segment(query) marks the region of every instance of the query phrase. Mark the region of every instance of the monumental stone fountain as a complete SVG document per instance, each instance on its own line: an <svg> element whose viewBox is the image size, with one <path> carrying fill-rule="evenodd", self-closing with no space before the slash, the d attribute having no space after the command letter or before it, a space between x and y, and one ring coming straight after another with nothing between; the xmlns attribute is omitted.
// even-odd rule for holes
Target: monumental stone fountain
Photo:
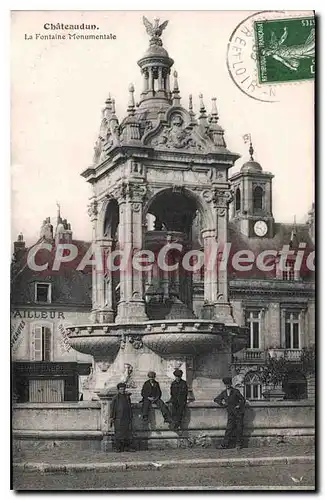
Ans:
<svg viewBox="0 0 325 500"><path fill-rule="evenodd" d="M174 369L180 366L189 385L189 400L210 401L223 386L221 381L229 372L232 353L244 347L246 339L245 331L234 322L228 296L227 265L221 258L222 248L227 241L228 205L232 198L227 173L239 156L227 149L214 98L208 115L201 94L198 117L193 112L192 95L187 109L182 107L177 72L173 72L172 88L170 84L173 61L163 47L161 36L167 24L144 20L150 39L149 48L138 62L143 78L143 87L136 105L133 84L129 85L129 102L125 118L120 122L116 115L114 98L106 99L92 165L82 173L93 189L89 212L93 226L93 244L102 257L112 263L112 255L120 253L120 264L93 268L92 295L92 311L89 323L69 328L69 343L75 350L93 355L93 370L88 384L94 399L101 394L114 392L117 382L125 381L133 401L137 401L148 371L153 369L167 399ZM193 282L202 284L203 292L202 303L193 309ZM198 263L196 270L189 271L185 263ZM135 261L131 258L139 251L146 251ZM205 267L199 266L201 256Z"/></svg>

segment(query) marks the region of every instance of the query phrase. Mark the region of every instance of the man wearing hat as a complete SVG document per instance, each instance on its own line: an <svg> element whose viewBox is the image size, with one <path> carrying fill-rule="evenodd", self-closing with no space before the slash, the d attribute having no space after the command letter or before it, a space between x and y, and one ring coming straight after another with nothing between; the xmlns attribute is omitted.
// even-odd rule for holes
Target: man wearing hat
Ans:
<svg viewBox="0 0 325 500"><path fill-rule="evenodd" d="M132 427L132 408L129 394L125 394L126 387L126 383L120 383L117 385L118 393L112 399L110 409L110 421L111 427L114 423L114 438L116 451L120 452L125 451L131 451Z"/></svg>
<svg viewBox="0 0 325 500"><path fill-rule="evenodd" d="M182 379L183 372L179 369L175 369L173 373L175 380L171 384L170 392L171 394L170 402L172 407L172 415L173 425L175 430L179 429L183 418L187 402L188 391L188 387L186 381Z"/></svg>
<svg viewBox="0 0 325 500"><path fill-rule="evenodd" d="M246 402L240 391L232 386L232 381L231 377L226 377L222 379L226 389L219 394L213 401L223 408L227 408L228 418L223 444L220 446L223 448L229 448L237 446L237 448L243 448L243 427L245 407Z"/></svg>
<svg viewBox="0 0 325 500"><path fill-rule="evenodd" d="M157 374L153 371L148 371L148 380L144 382L141 393L143 399L142 412L142 416L145 421L149 420L148 419L149 408L150 408L152 404L156 404L161 411L164 418L164 421L170 423L171 421L171 417L168 408L161 398L162 394L159 383L155 379Z"/></svg>

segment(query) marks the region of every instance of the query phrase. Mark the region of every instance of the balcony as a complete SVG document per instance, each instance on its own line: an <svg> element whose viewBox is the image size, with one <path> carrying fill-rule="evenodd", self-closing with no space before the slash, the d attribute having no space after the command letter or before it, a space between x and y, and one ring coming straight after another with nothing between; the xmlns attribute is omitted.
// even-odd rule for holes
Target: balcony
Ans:
<svg viewBox="0 0 325 500"><path fill-rule="evenodd" d="M277 348L275 349L262 350L256 349L247 349L236 353L236 355L233 355L233 363L244 364L263 364L265 361L268 353L273 357L285 357L289 361L296 362L300 362L302 350L300 349L293 349Z"/></svg>
<svg viewBox="0 0 325 500"><path fill-rule="evenodd" d="M290 349L280 348L277 348L273 349L269 349L268 351L271 357L283 357L290 361L296 362L301 360L302 349Z"/></svg>
<svg viewBox="0 0 325 500"><path fill-rule="evenodd" d="M236 353L236 355L233 355L233 362L241 364L244 363L252 364L259 363L263 364L265 362L266 356L266 351L257 349L247 349Z"/></svg>

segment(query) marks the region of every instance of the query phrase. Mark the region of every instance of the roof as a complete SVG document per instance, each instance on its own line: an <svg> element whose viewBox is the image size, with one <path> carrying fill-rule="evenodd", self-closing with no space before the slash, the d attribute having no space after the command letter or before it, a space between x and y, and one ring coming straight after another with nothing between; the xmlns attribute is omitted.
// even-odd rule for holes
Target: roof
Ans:
<svg viewBox="0 0 325 500"><path fill-rule="evenodd" d="M302 262L300 275L304 280L314 281L314 273L307 268L306 264L306 260L310 252L314 250L314 245L310 236L308 224L297 224L294 226L292 224L278 223L274 223L274 237L270 238L248 237L241 233L238 227L234 221L230 221L228 227L228 241L232 244L228 261L231 265L233 255L240 250L245 251L249 250L253 252L256 258L260 253L266 250L273 250L278 252L282 250L285 245L289 245L292 239L293 227L295 228L295 233L292 244L292 250L298 251L299 243L306 243L306 247L304 250L304 257ZM237 271L232 265L228 266L229 279L236 278L240 278L247 279L252 278L266 279L275 278L275 270L266 272L258 269L255 262L251 270L245 271ZM265 261L266 265L271 264L272 260L272 255Z"/></svg>
<svg viewBox="0 0 325 500"><path fill-rule="evenodd" d="M20 304L25 305L40 304L35 301L35 290L34 286L36 282L47 283L51 283L51 305L78 306L91 307L92 297L92 266L87 266L82 271L77 270L78 265L86 253L90 246L89 242L74 239L71 243L77 246L77 256L73 261L61 264L58 271L53 271L53 265L57 248L53 243L51 253L46 249L41 249L36 253L35 262L38 265L48 263L48 269L41 271L34 271L27 263L27 256L30 249L26 249L20 256L19 260L12 266L12 284L11 289L12 303L16 305Z"/></svg>

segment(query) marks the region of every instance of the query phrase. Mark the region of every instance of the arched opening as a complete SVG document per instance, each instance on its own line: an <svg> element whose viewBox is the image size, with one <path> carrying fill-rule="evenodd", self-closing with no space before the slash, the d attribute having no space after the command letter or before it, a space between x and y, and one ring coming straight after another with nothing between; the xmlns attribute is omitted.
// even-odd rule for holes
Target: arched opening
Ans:
<svg viewBox="0 0 325 500"><path fill-rule="evenodd" d="M160 230L164 227L166 231L181 232L188 234L190 233L193 221L196 215L197 207L194 199L186 195L182 192L176 192L172 190L166 190L154 198L147 211L147 212L155 217L156 230Z"/></svg>
<svg viewBox="0 0 325 500"><path fill-rule="evenodd" d="M114 240L118 240L119 211L118 202L114 199L109 202L106 208L104 220L103 233L103 238L108 238Z"/></svg>
<svg viewBox="0 0 325 500"><path fill-rule="evenodd" d="M305 375L298 369L292 369L288 374L286 379L283 383L283 390L285 393L284 399L289 400L299 400L307 398L307 381Z"/></svg>
<svg viewBox="0 0 325 500"><path fill-rule="evenodd" d="M241 194L239 186L236 190L235 197L235 209L236 211L240 211L241 207Z"/></svg>
<svg viewBox="0 0 325 500"><path fill-rule="evenodd" d="M258 373L256 372L251 372L247 373L244 379L245 394L245 398L249 400L257 400L262 399L262 385L260 377Z"/></svg>
<svg viewBox="0 0 325 500"><path fill-rule="evenodd" d="M183 267L183 258L186 253L193 248L193 238L195 231L193 227L198 214L198 205L196 198L182 189L166 189L154 196L146 209L145 217L146 225L146 231L144 235L145 248L154 252L155 262L145 277L145 298L147 309L147 314L150 319L160 319L167 318L172 319L171 315L177 310L178 317L191 317L192 306L193 272ZM170 244L175 245L181 245L181 249L176 247L170 249L163 259L167 266L163 269L157 255ZM176 268L171 270L172 265Z"/></svg>
<svg viewBox="0 0 325 500"><path fill-rule="evenodd" d="M262 188L263 187L257 186L254 188L253 195L253 209L254 211L258 211L263 209L263 202L264 192Z"/></svg>

